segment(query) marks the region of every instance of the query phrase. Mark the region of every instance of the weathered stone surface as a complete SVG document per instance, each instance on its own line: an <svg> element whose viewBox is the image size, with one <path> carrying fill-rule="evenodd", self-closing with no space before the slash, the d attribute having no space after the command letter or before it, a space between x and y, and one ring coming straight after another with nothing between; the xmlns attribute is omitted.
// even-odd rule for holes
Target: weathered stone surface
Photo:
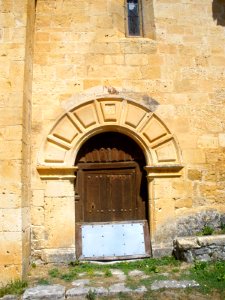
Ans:
<svg viewBox="0 0 225 300"><path fill-rule="evenodd" d="M46 300L50 299L64 300L65 298L65 287L64 287L60 285L48 285L50 286L44 285L40 285L33 288L26 289L22 297L23 300Z"/></svg>
<svg viewBox="0 0 225 300"><path fill-rule="evenodd" d="M73 287L74 286L79 287L84 287L84 286L89 284L90 280L88 279L79 279L72 282Z"/></svg>
<svg viewBox="0 0 225 300"><path fill-rule="evenodd" d="M225 235L214 235L210 236L202 236L197 238L197 243L201 246L209 246L213 245L218 246L225 246Z"/></svg>
<svg viewBox="0 0 225 300"><path fill-rule="evenodd" d="M132 290L132 289L125 287L125 283L118 283L111 285L109 288L109 293L112 294L124 292L126 293L127 292L131 292Z"/></svg>
<svg viewBox="0 0 225 300"><path fill-rule="evenodd" d="M177 223L177 235L180 236L188 236L195 235L196 233L201 231L206 225L216 229L220 228L221 222L223 219L223 215L218 212L214 210L205 210L192 215L186 217L182 217L178 218Z"/></svg>
<svg viewBox="0 0 225 300"><path fill-rule="evenodd" d="M184 238L180 238L176 239L176 244L175 246L179 247L179 249L187 250L189 249L196 248L200 248L200 244L199 246L198 241L196 237L186 237Z"/></svg>
<svg viewBox="0 0 225 300"><path fill-rule="evenodd" d="M94 292L97 295L106 295L108 294L108 290L106 288L100 287L93 287L89 286L87 287L82 287L74 288L67 290L66 294L66 298L68 299L72 299L78 297L86 296L90 291Z"/></svg>
<svg viewBox="0 0 225 300"><path fill-rule="evenodd" d="M118 283L111 285L109 288L109 294L123 293L127 293L131 292L136 293L143 293L147 291L147 289L143 286L139 287L136 289L131 289L125 286L125 283Z"/></svg>
<svg viewBox="0 0 225 300"><path fill-rule="evenodd" d="M140 277L146 274L142 271L138 270L133 270L129 272L128 275L134 277Z"/></svg>
<svg viewBox="0 0 225 300"><path fill-rule="evenodd" d="M187 280L180 281L172 280L158 280L154 282L153 283L151 286L151 290L156 290L165 288L172 289L182 288L193 287L198 287L199 285L196 281L192 280L191 281Z"/></svg>
<svg viewBox="0 0 225 300"><path fill-rule="evenodd" d="M53 263L55 263L70 262L75 260L75 249L45 249L47 250L43 250L42 253L41 257L44 262Z"/></svg>
<svg viewBox="0 0 225 300"><path fill-rule="evenodd" d="M71 298L73 297L86 295L90 289L90 287L76 287L78 288L74 288L67 290L66 295L67 298Z"/></svg>
<svg viewBox="0 0 225 300"><path fill-rule="evenodd" d="M212 236L191 237L177 238L174 242L174 253L178 259L182 259L188 262L192 262L196 260L205 261L220 259L225 260L225 235L215 235L217 236L212 235Z"/></svg>
<svg viewBox="0 0 225 300"><path fill-rule="evenodd" d="M18 300L19 298L19 296L13 295L5 295L4 297L0 298L0 300Z"/></svg>
<svg viewBox="0 0 225 300"><path fill-rule="evenodd" d="M123 271L115 269L111 269L110 272L111 270L112 275L116 276L118 279L122 281L126 279L126 276Z"/></svg>

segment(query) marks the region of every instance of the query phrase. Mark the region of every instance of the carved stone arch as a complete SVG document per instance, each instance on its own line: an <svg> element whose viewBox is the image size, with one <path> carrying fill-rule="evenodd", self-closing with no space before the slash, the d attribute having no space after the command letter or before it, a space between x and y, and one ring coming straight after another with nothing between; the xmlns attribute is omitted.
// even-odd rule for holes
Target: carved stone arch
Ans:
<svg viewBox="0 0 225 300"><path fill-rule="evenodd" d="M67 111L58 119L45 140L39 153L38 164L39 173L44 176L46 172L50 175L49 172L56 173L60 170L66 172L66 170L72 170L76 155L82 144L92 136L102 132L111 131L117 131L127 135L139 144L142 149L146 159L147 167L151 172L160 174L166 172L166 173L177 174L181 168L181 153L177 142L174 136L160 118L145 106L129 99L119 98L99 98L88 101L71 108Z"/></svg>
<svg viewBox="0 0 225 300"><path fill-rule="evenodd" d="M74 165L77 154L83 144L91 137L103 132L119 132L128 136L134 140L141 148L145 157L146 164L145 168L147 175L147 189L148 199L147 207L148 222L150 230L150 236L152 248L161 249L161 242L157 235L157 231L161 227L157 225L157 202L155 198L155 193L156 189L161 190L165 189L165 179L167 176L168 184L172 177L180 177L182 168L181 153L179 146L174 136L160 118L147 107L130 99L115 96L106 96L87 101L69 108L65 112L56 122L45 139L39 152L37 169L41 178L48 184L55 180L62 185L62 180L67 180L71 183L76 177L78 167ZM166 239L172 240L173 232L169 231L166 235ZM170 196L166 196L165 203L172 203ZM161 185L159 178L164 178ZM154 186L154 178L158 185ZM175 213L171 205L172 212L171 215ZM170 217L168 212L168 219ZM69 231L71 231L71 225ZM52 179L49 181L45 180Z"/></svg>

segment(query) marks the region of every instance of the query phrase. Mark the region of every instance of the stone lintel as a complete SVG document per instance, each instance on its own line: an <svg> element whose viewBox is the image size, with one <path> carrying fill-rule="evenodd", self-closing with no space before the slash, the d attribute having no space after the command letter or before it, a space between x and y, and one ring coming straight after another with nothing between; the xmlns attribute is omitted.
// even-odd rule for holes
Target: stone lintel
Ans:
<svg viewBox="0 0 225 300"><path fill-rule="evenodd" d="M177 165L172 165L146 166L145 169L147 172L147 178L152 179L150 178L165 177L179 177L183 174L180 173L184 166L175 164Z"/></svg>
<svg viewBox="0 0 225 300"><path fill-rule="evenodd" d="M41 179L72 179L76 178L76 173L78 169L78 167L74 166L54 166L50 165L52 166L37 166L37 170L39 174Z"/></svg>

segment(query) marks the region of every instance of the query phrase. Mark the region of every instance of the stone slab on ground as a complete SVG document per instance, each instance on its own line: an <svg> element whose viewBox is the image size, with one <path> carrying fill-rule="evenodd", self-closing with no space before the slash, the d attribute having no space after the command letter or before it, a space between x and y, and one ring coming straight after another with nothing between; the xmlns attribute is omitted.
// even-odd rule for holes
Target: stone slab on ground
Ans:
<svg viewBox="0 0 225 300"><path fill-rule="evenodd" d="M5 295L5 296L0 298L0 300L18 300L19 298L19 296L15 295Z"/></svg>
<svg viewBox="0 0 225 300"><path fill-rule="evenodd" d="M95 293L97 295L106 295L108 294L108 290L102 287L77 287L79 288L75 288L69 289L66 293L66 298L69 299L85 299L85 297L90 291Z"/></svg>
<svg viewBox="0 0 225 300"><path fill-rule="evenodd" d="M39 285L35 287L26 289L23 295L22 300L64 300L65 298L65 287L57 284L55 285Z"/></svg>
<svg viewBox="0 0 225 300"><path fill-rule="evenodd" d="M129 272L128 275L134 277L140 277L145 276L145 273L143 271L137 270L133 270Z"/></svg>
<svg viewBox="0 0 225 300"><path fill-rule="evenodd" d="M200 286L199 285L196 281L192 280L184 280L180 281L174 280L157 280L151 284L151 290L158 290L164 288L176 289L179 288L196 287Z"/></svg>
<svg viewBox="0 0 225 300"><path fill-rule="evenodd" d="M89 292L90 288L88 287L75 287L77 288L72 288L68 290L67 289L66 296L69 299L81 296L84 296Z"/></svg>
<svg viewBox="0 0 225 300"><path fill-rule="evenodd" d="M147 289L143 286L141 286L136 289L131 289L125 286L125 283L118 283L111 285L109 288L109 294L126 293L131 293L129 292L136 293L142 293L147 292Z"/></svg>
<svg viewBox="0 0 225 300"><path fill-rule="evenodd" d="M116 276L120 281L124 281L126 278L126 276L123 271L122 271L118 269L110 269L111 272L113 276Z"/></svg>
<svg viewBox="0 0 225 300"><path fill-rule="evenodd" d="M88 279L80 279L76 280L72 282L72 286L79 287L84 287L84 286L89 284L90 280Z"/></svg>

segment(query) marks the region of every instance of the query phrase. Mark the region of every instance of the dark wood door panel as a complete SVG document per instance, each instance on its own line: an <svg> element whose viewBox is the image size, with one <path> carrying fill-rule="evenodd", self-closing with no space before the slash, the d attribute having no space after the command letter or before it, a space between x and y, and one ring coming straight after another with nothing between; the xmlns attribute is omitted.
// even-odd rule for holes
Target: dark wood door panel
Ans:
<svg viewBox="0 0 225 300"><path fill-rule="evenodd" d="M86 222L99 222L108 221L131 220L136 219L138 207L136 199L137 199L136 175L134 167L129 169L125 169L93 170L89 170L83 171L83 192L84 220Z"/></svg>

